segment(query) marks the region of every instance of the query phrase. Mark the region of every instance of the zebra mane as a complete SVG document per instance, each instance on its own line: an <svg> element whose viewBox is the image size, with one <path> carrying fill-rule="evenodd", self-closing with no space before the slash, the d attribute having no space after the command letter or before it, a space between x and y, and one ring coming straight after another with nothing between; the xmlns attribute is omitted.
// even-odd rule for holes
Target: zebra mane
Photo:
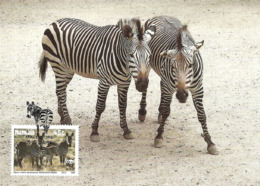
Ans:
<svg viewBox="0 0 260 186"><path fill-rule="evenodd" d="M137 35L139 41L140 39L140 41L143 40L143 28L142 28L140 19L134 18L130 19L120 19L117 24L118 27L122 29L123 29L123 26L128 25L131 27L133 33Z"/></svg>
<svg viewBox="0 0 260 186"><path fill-rule="evenodd" d="M180 50L181 50L181 49L183 46L183 40L182 42L183 32L184 34L187 30L187 25L183 25L179 30L176 40L177 49Z"/></svg>

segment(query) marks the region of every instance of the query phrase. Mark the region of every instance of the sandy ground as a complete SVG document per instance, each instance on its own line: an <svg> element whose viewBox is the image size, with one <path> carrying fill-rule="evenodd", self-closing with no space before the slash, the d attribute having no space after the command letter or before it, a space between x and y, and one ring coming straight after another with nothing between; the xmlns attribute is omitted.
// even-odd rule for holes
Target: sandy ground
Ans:
<svg viewBox="0 0 260 186"><path fill-rule="evenodd" d="M67 1L14 1L0 0L0 88L0 122L1 126L0 135L0 152L1 156L0 167L0 185L35 185L40 183L46 185L135 185L260 185L260 95L260 64L259 60L260 22L260 1L174 1L167 1L147 0L142 2L133 0L115 1ZM97 25L115 24L119 18L128 18L134 16L139 16L143 22L148 18L162 14L178 17L183 23L187 23L194 38L198 41L205 39L205 43L201 50L205 68L204 75L205 98L204 103L208 121L208 126L213 140L216 144L220 154L216 156L208 155L206 149L206 144L201 136L201 127L190 97L186 104L179 104L175 98L171 106L172 111L167 123L164 138L166 146L160 149L153 148L153 141L156 133L158 108L160 96L159 83L160 79L154 72L150 72L150 83L148 93L147 119L144 123L140 123L137 116L141 94L136 91L132 82L128 95L127 121L136 139L129 141L123 139L119 121L116 87L111 87L108 97L107 106L100 122L101 143L90 143L91 124L94 118L98 81L75 76L68 88L68 106L73 123L80 125L80 149L79 156L82 161L79 166L79 177L10 177L10 135L11 124L32 124L33 120L26 117L26 101L34 101L44 108L48 107L54 111L54 123L58 124L57 101L55 93L55 82L53 72L49 67L45 84L41 83L38 76L37 64L41 51L41 38L44 30L52 21L64 17L72 17L81 19Z"/></svg>

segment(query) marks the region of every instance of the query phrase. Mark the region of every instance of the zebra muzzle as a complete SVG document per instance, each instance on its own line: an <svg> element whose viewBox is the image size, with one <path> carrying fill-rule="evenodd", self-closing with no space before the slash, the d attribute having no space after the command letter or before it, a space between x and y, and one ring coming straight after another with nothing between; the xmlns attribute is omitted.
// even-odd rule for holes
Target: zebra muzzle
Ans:
<svg viewBox="0 0 260 186"><path fill-rule="evenodd" d="M147 89L149 81L148 79L138 79L135 84L136 84L136 89L140 92L145 92Z"/></svg>
<svg viewBox="0 0 260 186"><path fill-rule="evenodd" d="M188 95L188 92L184 90L177 90L176 97L180 103L186 103Z"/></svg>

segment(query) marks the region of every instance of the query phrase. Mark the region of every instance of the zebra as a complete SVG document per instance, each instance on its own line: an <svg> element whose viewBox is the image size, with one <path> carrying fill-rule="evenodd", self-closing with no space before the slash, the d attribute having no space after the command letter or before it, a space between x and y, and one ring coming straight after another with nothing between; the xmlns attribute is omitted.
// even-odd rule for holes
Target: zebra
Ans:
<svg viewBox="0 0 260 186"><path fill-rule="evenodd" d="M65 159L67 155L68 151L68 147L71 147L72 143L72 139L74 135L74 134L73 132L70 136L67 132L65 138L60 144L58 144L55 142L49 142L47 146L48 147L54 146L58 148L58 153L60 157L60 163L63 164L65 163Z"/></svg>
<svg viewBox="0 0 260 186"><path fill-rule="evenodd" d="M17 144L16 147L17 160L20 167L22 168L22 161L24 157L30 157L32 165L33 168L34 166L34 160L36 163L38 169L39 167L39 159L41 156L41 150L39 145L35 139L31 144L29 144L26 142L22 141Z"/></svg>
<svg viewBox="0 0 260 186"><path fill-rule="evenodd" d="M22 169L23 165L22 167L22 161L24 158L25 157L29 156L29 152L28 151L29 145L25 142L20 142L15 146L17 159L17 163Z"/></svg>
<svg viewBox="0 0 260 186"><path fill-rule="evenodd" d="M46 155L46 149L47 148L43 147L44 142L45 143L44 139L45 133L44 134L43 132L41 136L37 131L37 135L38 143L40 147L41 152L40 159L40 164L43 165L43 159Z"/></svg>
<svg viewBox="0 0 260 186"><path fill-rule="evenodd" d="M59 151L57 146L52 146L48 147L44 147L46 159L46 167L49 161L51 166L53 164L52 162L53 156L57 156L59 155Z"/></svg>
<svg viewBox="0 0 260 186"><path fill-rule="evenodd" d="M41 107L35 105L33 101L31 104L27 101L27 117L30 118L33 116L35 120L37 128L37 133L39 133L39 127L38 123L40 120L42 124L39 126L43 126L45 132L47 133L49 128L49 123L50 125L53 119L53 112L49 109L41 109Z"/></svg>
<svg viewBox="0 0 260 186"><path fill-rule="evenodd" d="M163 146L163 139L162 135L164 131L164 125L166 120L170 113L170 106L173 93L177 91L176 96L180 103L185 103L188 98L188 89L191 93L195 108L197 112L198 119L202 126L204 139L207 143L207 149L210 154L216 155L218 152L212 140L207 128L206 117L202 101L203 101L203 87L202 83L203 67L203 62L200 54L198 50L203 45L204 41L198 42L196 43L187 29L187 25L183 25L178 19L166 16L159 16L147 20L145 23L145 27L149 27L149 25L155 25L157 30L156 34L149 43L152 53L150 60L150 64L154 71L161 77L161 81L160 85L161 89L161 97L158 120L160 124L157 135L154 141L154 146L158 148ZM142 94L142 98L140 104L139 115L139 119L141 122L145 120L146 110L145 111L146 103L146 90Z"/></svg>
<svg viewBox="0 0 260 186"><path fill-rule="evenodd" d="M90 78L99 79L97 104L96 105L96 113L95 118L92 124L92 132L89 139L93 142L99 142L98 126L101 115L105 109L105 103L110 86L117 85L118 98L120 115L120 125L124 132L123 137L131 140L133 136L127 125L126 118L127 94L132 76L135 81L136 89L140 92L146 91L148 84L148 76L151 68L149 63L151 52L148 43L154 35L156 31L156 27L152 24L144 31L139 19L120 19L116 25L100 26L93 25L78 19L64 18L53 23L45 30L42 41L43 51L39 63L39 73L42 81L44 82L48 63L49 62L54 72L56 80L56 93L58 100L58 112L61 118L61 124L71 124L71 121L66 104L66 89L72 78L75 73L84 77Z"/></svg>

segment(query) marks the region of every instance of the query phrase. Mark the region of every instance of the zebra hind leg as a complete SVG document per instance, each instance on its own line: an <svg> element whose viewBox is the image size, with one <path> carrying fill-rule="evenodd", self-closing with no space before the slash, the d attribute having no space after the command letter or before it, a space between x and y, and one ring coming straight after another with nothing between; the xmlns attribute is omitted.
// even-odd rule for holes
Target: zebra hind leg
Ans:
<svg viewBox="0 0 260 186"><path fill-rule="evenodd" d="M146 92L142 92L142 98L140 103L140 107L138 115L138 117L140 121L140 122L144 122L146 117L147 112L146 109L145 110L147 103L146 105L146 100L147 90Z"/></svg>
<svg viewBox="0 0 260 186"><path fill-rule="evenodd" d="M98 97L96 107L96 113L95 118L92 124L92 132L90 136L90 140L93 142L99 142L100 140L100 138L98 132L98 126L101 115L105 109L106 100L107 96L110 86L110 85L105 84L101 82L99 82L98 91Z"/></svg>
<svg viewBox="0 0 260 186"><path fill-rule="evenodd" d="M132 139L134 138L131 132L128 128L126 120L126 116L127 98L127 94L129 86L129 84L125 84L127 85L118 85L117 89L118 93L118 99L120 115L120 125L124 132L123 136L124 136L125 139Z"/></svg>
<svg viewBox="0 0 260 186"><path fill-rule="evenodd" d="M66 103L66 99L67 95L66 94L66 90L67 86L71 80L74 74L75 73L69 73L65 70L61 68L60 70L65 73L58 72L60 73L55 73L56 81L56 92L58 99L58 112L61 118L60 123L63 124L71 124L71 119L69 115Z"/></svg>

